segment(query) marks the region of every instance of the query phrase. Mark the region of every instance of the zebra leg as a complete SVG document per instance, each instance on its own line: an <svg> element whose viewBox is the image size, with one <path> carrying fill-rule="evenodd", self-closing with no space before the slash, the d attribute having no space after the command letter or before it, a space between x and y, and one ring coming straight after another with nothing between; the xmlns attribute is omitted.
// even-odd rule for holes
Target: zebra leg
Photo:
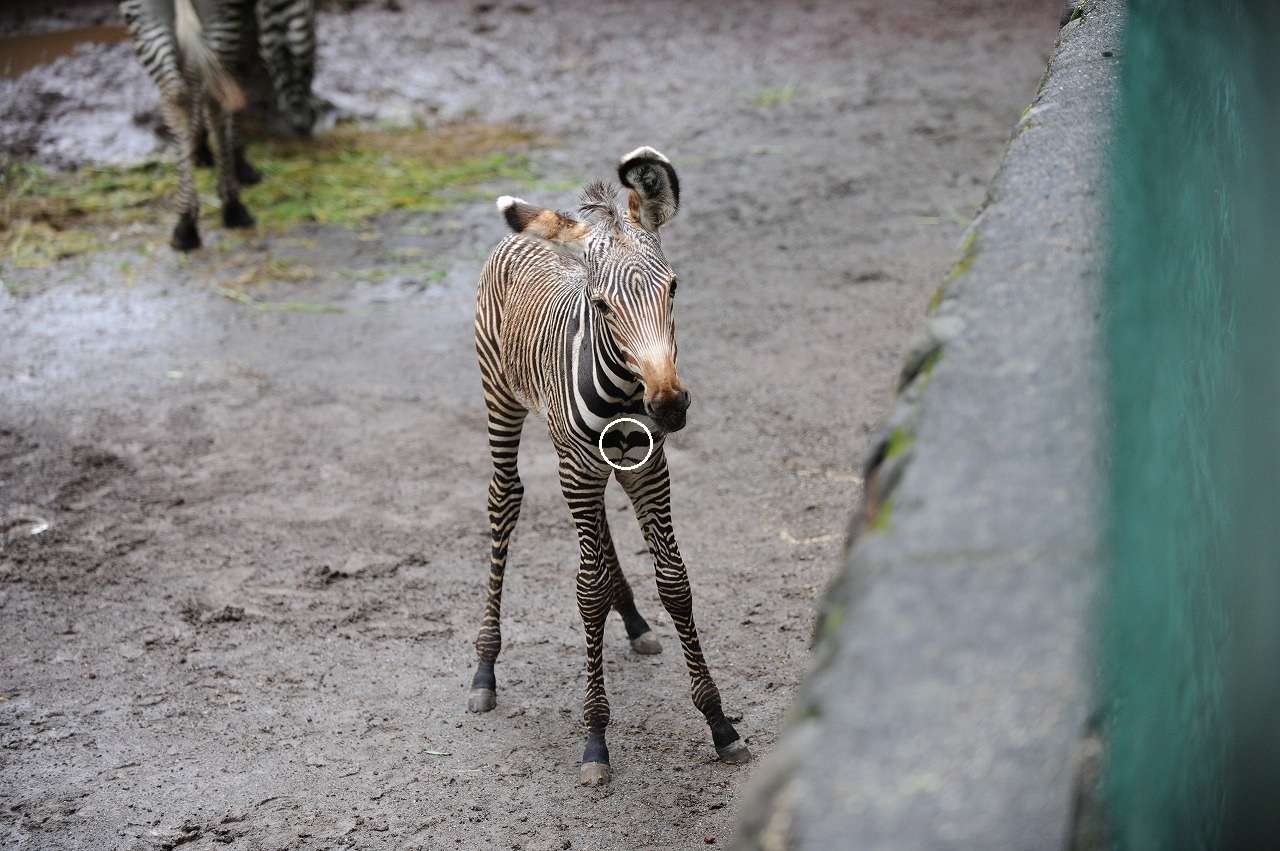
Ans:
<svg viewBox="0 0 1280 851"><path fill-rule="evenodd" d="M240 113L233 113L233 142L235 173L240 186L256 185L262 181L261 173L247 160L243 141L242 120ZM215 165L214 155L209 143L207 134L202 128L195 148L194 161L197 166L207 168Z"/></svg>
<svg viewBox="0 0 1280 851"><path fill-rule="evenodd" d="M527 411L512 400L501 402L486 393L489 406L488 433L494 468L488 495L488 512L491 536L491 558L486 605L480 629L475 643L478 661L468 700L468 709L473 712L486 712L496 707L496 678L494 666L502 645L500 622L502 588L510 536L517 523L524 490L517 471L517 457L522 427Z"/></svg>
<svg viewBox="0 0 1280 851"><path fill-rule="evenodd" d="M580 565L576 582L577 603L584 627L586 648L587 692L583 708L583 718L587 731L587 740L579 776L580 785L596 786L609 782L611 776L605 732L610 720L610 709L604 685L603 642L606 620L613 601L614 589L602 552L602 540L607 536L603 500L607 474L589 468L584 469L570 456L562 455L559 469L561 488L574 520L580 547Z"/></svg>
<svg viewBox="0 0 1280 851"><path fill-rule="evenodd" d="M732 724L723 713L720 696L704 658L693 616L691 592L686 569L676 543L671 519L669 474L662 445L657 445L649 462L636 471L619 471L616 475L632 502L655 564L656 581L660 597L678 632L690 676L693 702L709 724L716 749L721 760L732 765L750 762L751 754Z"/></svg>
<svg viewBox="0 0 1280 851"><path fill-rule="evenodd" d="M139 0L125 0L120 5L120 11L132 38L135 54L160 92L160 111L166 127L176 143L179 181L179 218L169 243L176 250L187 251L201 247L198 229L198 199L192 173L192 159L195 141L194 117L199 115L198 106L193 103L193 85L184 75L178 63L178 54L173 31L165 21L154 16L154 11Z"/></svg>
<svg viewBox="0 0 1280 851"><path fill-rule="evenodd" d="M173 231L170 243L175 250L190 251L201 247L201 240L198 228L199 202L193 174L194 129L198 124L198 108L191 103L189 86L181 85L162 89L161 112L177 142L178 154L179 193L179 217Z"/></svg>
<svg viewBox="0 0 1280 851"><path fill-rule="evenodd" d="M645 655L662 653L662 646L645 619L639 613L635 605L633 593L621 567L602 506L602 531L600 543L602 557L607 571L611 589L612 606L623 619L631 647L634 652Z"/></svg>
<svg viewBox="0 0 1280 851"><path fill-rule="evenodd" d="M215 164L214 155L208 140L207 132L202 125L197 134L193 154L193 160L196 166L204 168L213 167Z"/></svg>
<svg viewBox="0 0 1280 851"><path fill-rule="evenodd" d="M222 204L222 220L225 227L232 228L247 228L254 226L254 219L242 202L239 195L239 184L235 168L233 126L234 113L218 106L211 98L206 98L206 126L213 131L216 157L218 193Z"/></svg>
<svg viewBox="0 0 1280 851"><path fill-rule="evenodd" d="M297 136L306 137L311 134L316 118L316 111L311 92L315 66L315 0L259 0L255 5L257 17L258 45L260 57L271 78L279 112Z"/></svg>
<svg viewBox="0 0 1280 851"><path fill-rule="evenodd" d="M220 42L220 58L237 80L247 80L249 76L246 58L247 38L251 31L253 18L252 3L242 1L226 5L224 12L227 18L228 27ZM246 159L243 126L243 117L241 111L233 111L229 116L229 148L232 152L235 175L240 186L256 185L262 181L262 174Z"/></svg>
<svg viewBox="0 0 1280 851"><path fill-rule="evenodd" d="M235 173L240 186L258 185L262 180L262 174L246 159L242 115L238 112L231 114L231 131Z"/></svg>

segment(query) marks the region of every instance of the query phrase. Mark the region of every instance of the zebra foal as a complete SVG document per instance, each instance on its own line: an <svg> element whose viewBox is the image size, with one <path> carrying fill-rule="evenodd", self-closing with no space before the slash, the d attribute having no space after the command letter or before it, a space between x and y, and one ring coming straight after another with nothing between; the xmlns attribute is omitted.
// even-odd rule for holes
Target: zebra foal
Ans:
<svg viewBox="0 0 1280 851"><path fill-rule="evenodd" d="M630 498L654 562L659 597L677 629L690 675L693 702L708 722L719 757L731 765L750 761L750 752L722 711L719 693L704 659L694 621L688 577L672 530L669 478L662 437L684 427L690 397L677 375L673 312L676 278L661 252L658 231L678 211L679 185L674 168L661 153L645 146L621 158L617 175L629 192L625 211L616 205L617 188L596 182L584 190L581 220L508 197L499 198L499 207L512 231L489 256L478 281L476 345L488 415L488 434L494 468L488 494L491 552L487 602L476 643L478 662L468 703L470 711L485 712L496 706L495 662L501 648L500 605L509 539L519 514L523 490L516 464L523 422L531 409L544 419L558 455L560 484L575 524L581 554L575 590L585 632L588 682L583 712L588 737L578 779L582 785L599 785L611 779L605 733L610 717L602 658L605 621L611 608L618 610L636 652L655 653L662 650L636 606L616 553L605 514L604 490L612 473ZM643 430L628 422L608 427L621 416L641 422L654 433L650 459L636 467L649 446ZM618 467L601 457L600 445Z"/></svg>
<svg viewBox="0 0 1280 851"><path fill-rule="evenodd" d="M201 246L198 224L199 205L192 164L212 160L217 169L217 184L223 224L231 228L250 228L255 221L240 199L240 185L259 181L258 172L245 159L239 118L246 99L237 77L243 77L244 39L256 14L259 49L277 95L279 107L293 131L306 136L316 118L310 92L314 68L314 5L312 0L172 0L123 0L119 6L140 61L160 91L162 116L178 147L179 217L170 242L173 248L184 252ZM212 153L206 145L206 131L212 139Z"/></svg>

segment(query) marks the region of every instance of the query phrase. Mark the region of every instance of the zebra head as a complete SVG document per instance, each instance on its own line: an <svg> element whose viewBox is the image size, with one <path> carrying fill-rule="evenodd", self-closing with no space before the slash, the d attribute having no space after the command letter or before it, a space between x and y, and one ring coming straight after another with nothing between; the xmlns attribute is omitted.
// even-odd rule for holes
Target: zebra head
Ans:
<svg viewBox="0 0 1280 851"><path fill-rule="evenodd" d="M586 267L585 311L597 345L597 355L621 361L617 365L643 386L643 408L664 433L683 429L691 397L677 375L673 303L677 278L663 257L658 230L678 212L679 184L674 168L666 157L650 147L642 147L620 159L617 175L629 192L626 210L618 208L615 187L598 181L583 191L581 213L587 222L506 197L499 203L513 231L547 240L578 260Z"/></svg>

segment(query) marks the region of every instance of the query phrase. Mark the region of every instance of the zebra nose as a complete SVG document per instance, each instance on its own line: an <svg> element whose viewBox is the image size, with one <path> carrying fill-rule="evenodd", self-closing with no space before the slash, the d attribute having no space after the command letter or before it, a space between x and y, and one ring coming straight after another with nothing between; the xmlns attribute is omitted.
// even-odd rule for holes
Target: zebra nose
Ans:
<svg viewBox="0 0 1280 851"><path fill-rule="evenodd" d="M655 410L671 414L684 413L689 407L691 403L690 395L684 387L674 387L655 395L652 406Z"/></svg>
<svg viewBox="0 0 1280 851"><path fill-rule="evenodd" d="M686 413L691 401L689 392L682 387L676 387L656 394L652 400L646 402L646 412L658 425L664 431L670 433L682 429L686 423Z"/></svg>

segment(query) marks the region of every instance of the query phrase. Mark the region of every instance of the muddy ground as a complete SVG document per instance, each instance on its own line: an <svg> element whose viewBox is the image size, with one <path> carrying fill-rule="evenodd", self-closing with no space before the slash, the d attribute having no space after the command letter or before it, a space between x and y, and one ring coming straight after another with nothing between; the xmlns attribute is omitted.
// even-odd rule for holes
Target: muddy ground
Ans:
<svg viewBox="0 0 1280 851"><path fill-rule="evenodd" d="M607 498L625 568L667 651L656 658L633 655L614 616L606 649L614 783L596 790L576 787L584 674L573 584L577 548L544 433L527 427L521 468L528 491L508 574L498 710L481 717L464 711L487 566L485 499L489 464L470 326L475 275L505 228L490 200L470 200L437 214L385 216L362 228L316 226L245 240L228 236L205 214L206 250L183 259L166 248L170 215L117 247L0 275L0 631L0 844L7 848L346 848L676 849L729 843L751 767L722 766L694 708L672 626L658 603L640 536L616 485ZM647 143L671 155L683 180L682 212L663 232L667 257L682 279L677 307L682 377L694 396L687 429L669 439L677 533L691 573L698 623L727 707L758 758L769 753L806 664L814 602L839 562L869 437L891 397L898 365L1043 68L1057 28L1057 2L684 2L399 2L323 12L318 92L361 121L511 122L559 141L527 151L538 182L492 189L568 209L582 180L608 176L618 155ZM145 156L156 144L143 121L156 98L126 44L99 44L0 85L6 146L55 164ZM247 302L219 295L219 284L260 269ZM78 3L78 22L112 20L111 5ZM52 24L33 18L8 22L10 33Z"/></svg>

